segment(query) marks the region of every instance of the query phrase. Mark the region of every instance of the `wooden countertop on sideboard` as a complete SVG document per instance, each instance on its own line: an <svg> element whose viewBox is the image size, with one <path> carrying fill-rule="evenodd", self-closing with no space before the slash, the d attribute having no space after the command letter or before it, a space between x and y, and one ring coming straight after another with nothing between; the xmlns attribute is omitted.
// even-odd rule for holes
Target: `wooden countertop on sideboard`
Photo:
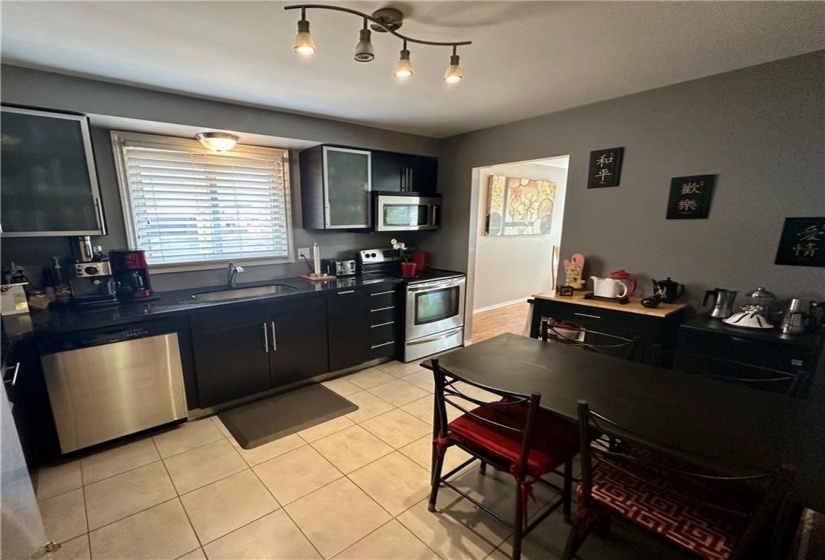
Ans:
<svg viewBox="0 0 825 560"><path fill-rule="evenodd" d="M667 317L691 305L687 303L672 303L674 304L661 303L657 308L648 308L641 306L639 298L631 298L629 302L625 304L621 304L617 302L595 299L584 299L584 295L590 292L576 292L571 296L560 296L554 293L539 293L531 295L533 298L563 303L586 306L596 308L644 315L662 318Z"/></svg>

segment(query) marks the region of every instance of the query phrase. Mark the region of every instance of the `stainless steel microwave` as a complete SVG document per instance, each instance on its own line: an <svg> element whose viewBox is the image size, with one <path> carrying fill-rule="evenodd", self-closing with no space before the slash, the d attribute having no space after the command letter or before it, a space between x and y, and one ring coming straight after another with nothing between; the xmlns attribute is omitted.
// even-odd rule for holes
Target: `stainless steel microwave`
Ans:
<svg viewBox="0 0 825 560"><path fill-rule="evenodd" d="M439 228L440 224L441 195L423 196L417 193L389 192L374 192L374 231L383 231L435 230Z"/></svg>

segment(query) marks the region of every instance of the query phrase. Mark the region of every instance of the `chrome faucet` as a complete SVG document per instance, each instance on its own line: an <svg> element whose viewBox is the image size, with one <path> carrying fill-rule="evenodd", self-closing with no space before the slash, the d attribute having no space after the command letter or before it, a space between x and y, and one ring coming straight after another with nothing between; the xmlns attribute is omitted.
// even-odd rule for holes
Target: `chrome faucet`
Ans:
<svg viewBox="0 0 825 560"><path fill-rule="evenodd" d="M233 290L237 285L237 277L238 273L246 272L244 268L240 266L236 266L233 262L229 262L227 269L227 286Z"/></svg>

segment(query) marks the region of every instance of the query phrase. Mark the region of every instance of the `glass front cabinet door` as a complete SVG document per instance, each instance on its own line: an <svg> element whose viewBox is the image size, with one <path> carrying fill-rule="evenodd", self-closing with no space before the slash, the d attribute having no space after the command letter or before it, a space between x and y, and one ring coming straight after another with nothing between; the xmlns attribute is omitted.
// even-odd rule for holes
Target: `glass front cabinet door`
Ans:
<svg viewBox="0 0 825 560"><path fill-rule="evenodd" d="M81 115L63 114L3 106L1 114L0 127L2 131L2 179L0 183L0 223L4 237L86 235L103 235L105 231L87 118Z"/></svg>
<svg viewBox="0 0 825 560"><path fill-rule="evenodd" d="M371 227L371 151L329 146L317 146L300 152L300 157L303 227L310 229L367 229Z"/></svg>

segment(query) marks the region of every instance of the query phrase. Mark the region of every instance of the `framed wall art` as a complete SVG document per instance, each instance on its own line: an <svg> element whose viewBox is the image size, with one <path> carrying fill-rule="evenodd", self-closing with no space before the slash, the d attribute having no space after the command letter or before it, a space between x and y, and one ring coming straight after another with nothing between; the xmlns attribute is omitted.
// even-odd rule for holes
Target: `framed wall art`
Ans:
<svg viewBox="0 0 825 560"><path fill-rule="evenodd" d="M619 185L624 147L615 148L592 151L590 156L588 182L587 188L615 187Z"/></svg>
<svg viewBox="0 0 825 560"><path fill-rule="evenodd" d="M675 177L671 182L669 198L667 209L667 219L703 219L708 217L712 193L716 177L715 175L703 175L701 176Z"/></svg>
<svg viewBox="0 0 825 560"><path fill-rule="evenodd" d="M550 233L556 188L556 183L550 181L495 175L490 175L488 188L487 235L494 236L533 235Z"/></svg>
<svg viewBox="0 0 825 560"><path fill-rule="evenodd" d="M784 265L802 266L825 267L825 217L815 217L811 218L786 218L778 247L775 264Z"/></svg>

